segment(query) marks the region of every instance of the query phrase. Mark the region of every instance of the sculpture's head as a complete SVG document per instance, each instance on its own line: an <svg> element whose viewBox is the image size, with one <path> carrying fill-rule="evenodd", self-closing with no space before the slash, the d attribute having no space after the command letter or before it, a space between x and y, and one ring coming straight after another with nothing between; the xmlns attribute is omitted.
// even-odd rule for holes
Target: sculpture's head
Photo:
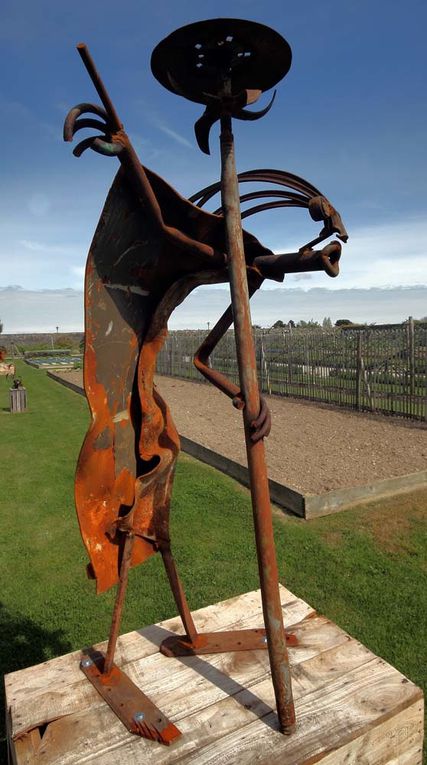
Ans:
<svg viewBox="0 0 427 765"><path fill-rule="evenodd" d="M297 252L280 254L275 254L264 246L253 236L244 231L245 252L247 263L257 271L262 279L267 278L282 282L286 273L295 273L311 271L324 271L329 276L334 277L338 275L341 252L341 244L349 239L340 215L326 197L317 189L308 182L297 176L283 171L262 169L241 173L238 177L239 183L272 183L276 188L251 191L240 196L241 204L256 200L264 200L242 211L242 220L257 213L275 208L294 207L306 208L313 221L323 223L323 227L317 236L301 246ZM190 201L202 207L221 190L219 181L191 196ZM314 249L315 246L335 235L337 239L331 241L321 249ZM213 211L218 215L222 215L222 206Z"/></svg>

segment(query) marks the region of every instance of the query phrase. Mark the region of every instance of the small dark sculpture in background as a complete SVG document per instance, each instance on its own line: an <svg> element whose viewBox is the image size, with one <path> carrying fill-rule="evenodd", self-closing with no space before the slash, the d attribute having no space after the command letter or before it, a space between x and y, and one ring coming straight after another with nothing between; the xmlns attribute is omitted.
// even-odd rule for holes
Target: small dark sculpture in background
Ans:
<svg viewBox="0 0 427 765"><path fill-rule="evenodd" d="M77 47L104 107L81 102L68 113L63 131L67 142L82 128L100 129L103 135L86 138L73 150L77 157L88 148L106 156L116 156L122 165L109 192L88 257L85 284L85 338L84 379L92 420L79 457L75 494L81 533L90 557L89 570L101 592L119 582L107 654L85 655L81 668L131 731L167 744L180 733L113 662L130 567L160 552L186 633L163 642L161 649L167 656L268 647L281 731L291 733L295 723L285 638L279 596L268 489L262 439L270 432L270 417L267 406L258 394L248 299L266 279L282 281L286 273L321 270L336 277L342 244L335 240L317 251L313 247L336 233L343 242L348 238L339 214L318 189L300 177L282 171L261 169L235 175L231 118L256 120L271 107L256 113L244 110L287 73L291 59L290 47L280 35L260 24L232 19L219 19L183 27L158 45L152 56L152 72L170 90L207 106L204 114L196 124L196 137L201 150L209 152L209 130L218 119L221 123L222 180L186 200L151 170L141 165L85 45ZM169 532L169 509L179 438L168 408L154 385L156 357L166 338L168 317L196 286L230 281L232 302L195 355L195 363L200 372L243 410L266 629L200 634L196 630L172 554ZM303 207L324 226L318 236L293 253L275 254L241 227L239 202L269 198L244 212L242 218L270 208ZM210 367L207 358L234 320L241 387ZM239 195L238 183L273 183L276 188ZM200 208L221 190L222 204L213 214ZM123 697L132 698L132 704L122 704Z"/></svg>

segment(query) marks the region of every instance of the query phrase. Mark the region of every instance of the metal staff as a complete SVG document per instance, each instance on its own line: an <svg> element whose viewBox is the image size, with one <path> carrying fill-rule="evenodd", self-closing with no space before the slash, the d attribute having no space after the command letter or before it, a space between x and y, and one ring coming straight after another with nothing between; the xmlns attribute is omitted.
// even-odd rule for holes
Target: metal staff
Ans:
<svg viewBox="0 0 427 765"><path fill-rule="evenodd" d="M220 144L221 148L221 194L224 216L229 259L230 288L233 311L237 359L242 397L245 403L243 415L252 504L264 619L272 676L281 731L290 734L295 728L295 716L288 656L278 584L278 573L274 542L272 518L264 444L262 439L254 443L251 439L251 424L258 416L260 408L260 399L256 368L256 359L254 347L240 212L239 191L236 170L231 115L222 115L221 120Z"/></svg>
<svg viewBox="0 0 427 765"><path fill-rule="evenodd" d="M295 717L288 657L278 584L278 575L264 445L262 439L255 441L251 438L253 424L260 415L260 400L250 314L247 269L241 220L238 182L235 165L232 117L253 121L264 115L271 105L257 113L244 110L245 106L256 101L263 91L269 89L287 73L291 59L290 47L282 37L267 27L251 22L232 19L217 19L190 25L174 32L157 46L152 57L152 71L161 83L173 92L206 105L205 112L195 125L196 138L202 151L209 154L209 133L213 123L220 119L221 179L221 193L238 366L240 383L240 396L244 403L243 416L263 610L272 676L281 732L289 734L295 729Z"/></svg>

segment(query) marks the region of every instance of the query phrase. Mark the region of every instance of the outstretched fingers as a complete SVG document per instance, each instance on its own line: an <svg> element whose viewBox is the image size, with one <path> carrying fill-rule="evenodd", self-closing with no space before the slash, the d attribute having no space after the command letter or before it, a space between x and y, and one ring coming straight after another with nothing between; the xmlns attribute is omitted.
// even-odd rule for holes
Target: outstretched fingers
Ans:
<svg viewBox="0 0 427 765"><path fill-rule="evenodd" d="M263 438L268 436L271 430L271 415L267 404L265 398L261 396L260 401L260 411L258 416L251 424L251 428L253 431L251 435L251 440L254 444Z"/></svg>

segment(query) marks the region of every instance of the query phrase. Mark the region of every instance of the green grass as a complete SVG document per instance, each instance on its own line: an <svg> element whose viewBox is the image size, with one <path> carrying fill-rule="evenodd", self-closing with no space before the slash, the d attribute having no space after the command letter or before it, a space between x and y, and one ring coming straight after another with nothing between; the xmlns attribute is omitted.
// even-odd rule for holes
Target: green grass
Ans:
<svg viewBox="0 0 427 765"><path fill-rule="evenodd" d="M0 573L2 584L0 616L0 667L3 674L106 638L108 632L114 592L95 597L94 584L85 578L86 557L77 526L73 500L74 467L89 418L85 400L22 362L17 366L28 392L29 412L12 415L7 411L9 383L0 377L0 460L1 472L0 509L3 529L0 538ZM425 638L427 623L427 567L425 559L427 493L420 491L306 523L276 511L275 529L281 578L287 586L421 686L425 683ZM193 609L259 587L248 492L231 480L208 467L183 455L179 461L173 498L171 532L179 568ZM158 555L132 571L122 633L171 616L177 612Z"/></svg>

